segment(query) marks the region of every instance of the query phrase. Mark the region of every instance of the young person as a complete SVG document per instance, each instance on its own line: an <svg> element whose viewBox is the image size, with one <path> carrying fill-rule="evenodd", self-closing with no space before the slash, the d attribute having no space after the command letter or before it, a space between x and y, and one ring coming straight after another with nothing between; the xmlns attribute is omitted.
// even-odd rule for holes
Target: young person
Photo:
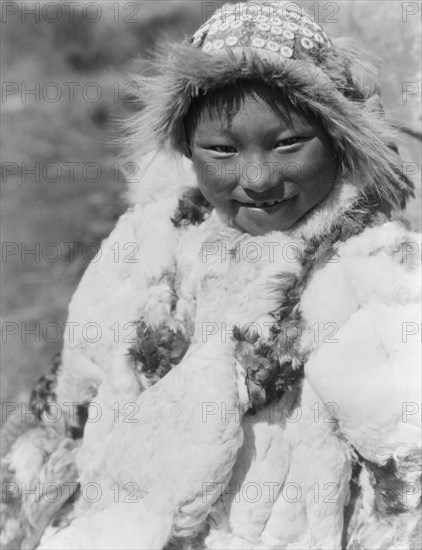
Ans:
<svg viewBox="0 0 422 550"><path fill-rule="evenodd" d="M8 522L9 531L26 529L24 547L34 547L48 524L40 548L418 548L420 489L420 433L415 412L420 388L414 326L418 319L418 264L414 246L419 237L394 215L412 193L412 185L402 172L393 127L383 111L376 74L367 55L346 40L331 41L320 25L283 2L262 5L259 16L252 18L246 4L228 5L217 11L191 38L160 58L157 75L141 82L145 107L131 123L133 144L147 165L134 204L102 246L102 257L88 268L69 307L69 322L101 326L101 338L94 343L81 335L65 345L53 397L64 413L60 422L48 424L48 401L42 419L28 428L9 425L10 443L6 462L11 479L31 485L43 481L80 489L74 506L63 501L22 504L18 525ZM139 249L139 262L116 261L116 244ZM128 326L136 326L136 342L127 343ZM90 412L81 438L85 408ZM33 406L40 402L40 393L33 393Z"/></svg>

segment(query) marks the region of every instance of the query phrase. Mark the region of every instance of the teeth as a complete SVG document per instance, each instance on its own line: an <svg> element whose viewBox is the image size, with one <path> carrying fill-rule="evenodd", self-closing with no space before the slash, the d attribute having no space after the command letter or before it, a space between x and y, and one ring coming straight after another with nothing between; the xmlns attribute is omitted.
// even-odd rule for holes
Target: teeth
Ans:
<svg viewBox="0 0 422 550"><path fill-rule="evenodd" d="M258 202L260 201L255 202L255 205L258 207L264 206L265 207L269 207L279 203L283 201L280 200L278 201L268 201Z"/></svg>

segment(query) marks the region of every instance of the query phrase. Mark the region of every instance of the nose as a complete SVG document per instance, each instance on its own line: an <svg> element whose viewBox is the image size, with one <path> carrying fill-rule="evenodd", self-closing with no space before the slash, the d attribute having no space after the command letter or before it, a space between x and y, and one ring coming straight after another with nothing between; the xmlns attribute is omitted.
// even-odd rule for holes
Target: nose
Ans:
<svg viewBox="0 0 422 550"><path fill-rule="evenodd" d="M252 159L250 158L242 164L240 172L239 184L250 197L255 199L270 192L273 188L277 187L281 193L281 188L284 184L282 175L275 165L275 163L265 159L257 158Z"/></svg>

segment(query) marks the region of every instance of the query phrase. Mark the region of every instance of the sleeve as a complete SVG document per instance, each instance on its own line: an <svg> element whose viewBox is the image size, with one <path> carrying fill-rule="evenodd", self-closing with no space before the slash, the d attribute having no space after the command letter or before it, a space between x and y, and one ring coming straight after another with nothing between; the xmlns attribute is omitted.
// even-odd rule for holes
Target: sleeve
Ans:
<svg viewBox="0 0 422 550"><path fill-rule="evenodd" d="M371 247L363 240L355 240L356 250L340 257L339 266L343 262L343 270L332 269L331 289L342 280L349 291L349 302L336 301L336 296L331 295L332 304L341 304L341 313L324 318L324 323L337 329L310 357L305 369L306 377L315 391L338 420L340 433L357 452L361 470L359 481L359 498L354 505L353 518L350 522L350 548L415 548L413 540L420 528L421 455L421 408L420 292L419 235L406 232L391 225L377 231L381 235L383 231L388 242L377 239L374 231Z"/></svg>
<svg viewBox="0 0 422 550"><path fill-rule="evenodd" d="M20 414L10 415L2 434L2 474L6 484L2 484L2 542L5 548L36 548L45 528L77 491L80 469L87 463L94 462L104 439L112 427L114 414L126 403L135 401L141 389L128 357L128 350L136 334L136 323L142 314L153 326L168 320L172 306L175 262L179 231L170 220L176 209L182 188L194 186L193 176L188 165L156 154L143 160L141 185L132 184L129 194L132 205L120 219L109 237L104 240L98 253L86 270L70 303L61 360L56 360L52 372L42 378L32 393L28 410L37 409L22 421ZM86 424L83 439L81 427L88 416L88 406L98 416ZM45 496L43 492L56 490L55 494Z"/></svg>
<svg viewBox="0 0 422 550"><path fill-rule="evenodd" d="M420 411L421 388L419 326L420 308L416 305L395 306L386 304L372 304L356 311L335 336L336 341L321 347L307 365L307 372L313 386L325 402L333 403L344 435L365 460L383 465L391 458L401 463L414 454L416 456L421 444Z"/></svg>
<svg viewBox="0 0 422 550"><path fill-rule="evenodd" d="M391 222L379 228L374 228L353 239L340 250L338 263L330 266L320 275L325 284L315 285L314 290L331 290L330 301L325 317L319 320L335 327L330 338L325 339L311 355L306 368L306 375L317 392L324 400L336 403L338 417L344 434L364 458L382 464L388 460L420 446L420 432L418 414L412 414L420 402L421 383L419 342L420 338L420 290L419 235L408 231L397 223ZM323 292L319 292L319 297L323 298ZM325 307L320 303L319 311Z"/></svg>

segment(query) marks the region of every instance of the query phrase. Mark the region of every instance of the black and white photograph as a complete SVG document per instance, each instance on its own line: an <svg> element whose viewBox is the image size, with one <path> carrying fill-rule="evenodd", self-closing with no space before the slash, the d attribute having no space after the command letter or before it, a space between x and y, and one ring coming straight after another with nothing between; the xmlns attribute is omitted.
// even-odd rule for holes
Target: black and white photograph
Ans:
<svg viewBox="0 0 422 550"><path fill-rule="evenodd" d="M1 0L1 196L1 477L0 548L7 550L418 550L422 547L421 194L422 3L409 0L266 0L249 1L159 0Z"/></svg>

